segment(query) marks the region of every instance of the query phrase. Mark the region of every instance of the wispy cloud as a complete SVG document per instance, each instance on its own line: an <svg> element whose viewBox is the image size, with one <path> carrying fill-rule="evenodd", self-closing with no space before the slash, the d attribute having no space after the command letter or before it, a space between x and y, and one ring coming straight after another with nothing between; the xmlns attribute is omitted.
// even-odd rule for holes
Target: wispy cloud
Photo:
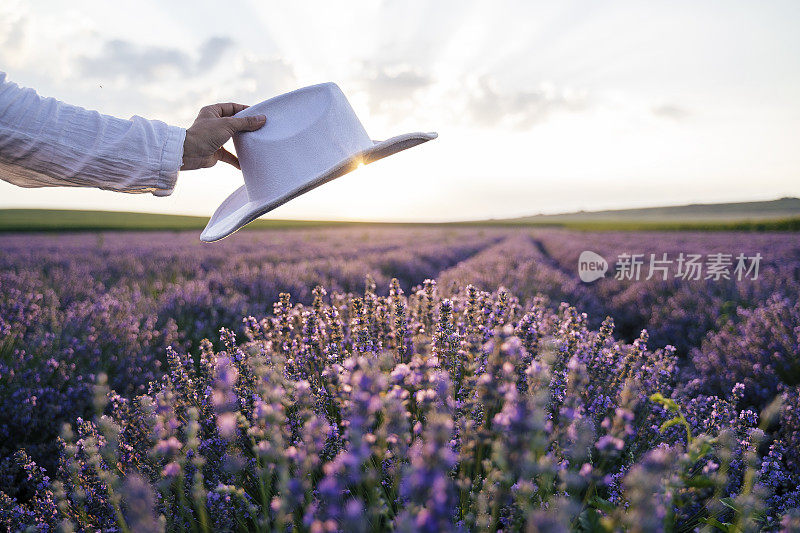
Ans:
<svg viewBox="0 0 800 533"><path fill-rule="evenodd" d="M196 53L190 54L178 48L141 45L120 39L107 40L97 54L80 56L75 60L81 75L104 79L113 78L123 81L152 81L173 76L193 76L215 67L227 51L233 47L233 41L226 37L212 37L204 42Z"/></svg>
<svg viewBox="0 0 800 533"><path fill-rule="evenodd" d="M651 112L657 117L675 120L682 120L690 116L691 112L687 108L674 104L664 104L655 105L651 108Z"/></svg>
<svg viewBox="0 0 800 533"><path fill-rule="evenodd" d="M406 63L384 64L377 62L364 62L359 71L354 75L353 85L361 88L365 94L371 114L385 117L389 121L400 121L419 108L420 102L425 99L425 94L435 81L431 75Z"/></svg>
<svg viewBox="0 0 800 533"><path fill-rule="evenodd" d="M200 46L199 57L196 63L197 70L209 69L215 67L221 61L225 54L235 46L234 41L228 37L215 36L208 39Z"/></svg>
<svg viewBox="0 0 800 533"><path fill-rule="evenodd" d="M586 93L558 88L550 84L543 83L536 87L519 89L507 88L502 86L490 76L482 76L473 80L465 87L466 91L465 112L474 124L483 127L507 127L513 129L527 129L548 119L553 113L565 111L575 112L587 109L590 103Z"/></svg>
<svg viewBox="0 0 800 533"><path fill-rule="evenodd" d="M375 65L374 63L366 63L362 72L363 82L371 99L377 106L381 106L385 103L406 99L417 92L430 86L434 81L431 75L408 64Z"/></svg>
<svg viewBox="0 0 800 533"><path fill-rule="evenodd" d="M20 58L20 54L25 44L29 22L26 16L18 15L4 17L0 12L0 60L3 64L12 65L16 63Z"/></svg>
<svg viewBox="0 0 800 533"><path fill-rule="evenodd" d="M238 97L249 102L253 98L265 98L291 90L296 88L297 79L293 65L283 58L277 57L262 57L248 53L242 53L236 60L230 76L225 85L229 90L235 92Z"/></svg>
<svg viewBox="0 0 800 533"><path fill-rule="evenodd" d="M487 75L466 77L456 82L439 79L431 73L406 63L384 64L374 62L363 62L363 70L356 73L354 84L361 87L366 94L370 111L376 115L382 115L388 120L399 121L410 115L422 113L427 116L436 115L447 121L480 128L501 128L513 130L524 130L546 121L555 113L583 111L591 106L588 93L556 87L552 84L542 83L530 88L520 88L505 86L492 76Z"/></svg>

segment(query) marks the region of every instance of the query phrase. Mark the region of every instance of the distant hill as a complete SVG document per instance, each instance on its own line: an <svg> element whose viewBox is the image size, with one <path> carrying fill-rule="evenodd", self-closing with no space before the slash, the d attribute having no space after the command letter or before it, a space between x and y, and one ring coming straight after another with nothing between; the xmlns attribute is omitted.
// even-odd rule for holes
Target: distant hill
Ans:
<svg viewBox="0 0 800 533"><path fill-rule="evenodd" d="M767 201L709 204L700 204L598 211L591 212L583 211L570 213L547 215L539 215L499 220L495 222L522 224L529 223L537 224L555 222L655 222L686 223L758 221L800 217L800 198L785 197L777 200Z"/></svg>
<svg viewBox="0 0 800 533"><path fill-rule="evenodd" d="M782 198L772 201L689 205L571 213L449 223L397 223L285 220L257 220L245 226L244 230L277 229L353 225L415 226L554 226L582 230L689 230L800 231L800 198ZM0 209L0 232L43 231L53 232L68 231L133 231L154 230L177 231L186 230L201 231L209 220L205 217L125 212L34 209Z"/></svg>
<svg viewBox="0 0 800 533"><path fill-rule="evenodd" d="M8 232L31 231L96 231L119 230L165 230L169 231L192 230L200 231L205 227L209 219L205 217L127 212L67 210L31 209L0 209L0 231ZM343 224L339 222L279 220L255 220L244 229L272 229L312 227Z"/></svg>

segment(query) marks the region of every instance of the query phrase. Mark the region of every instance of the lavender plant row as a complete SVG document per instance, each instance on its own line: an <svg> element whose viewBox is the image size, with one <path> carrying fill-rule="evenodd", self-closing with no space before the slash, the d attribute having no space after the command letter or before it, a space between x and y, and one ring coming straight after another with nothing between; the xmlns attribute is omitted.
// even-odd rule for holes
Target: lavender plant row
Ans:
<svg viewBox="0 0 800 533"><path fill-rule="evenodd" d="M310 302L310 290L319 282L339 291L362 290L366 273L387 287L389 270L408 287L465 258L498 238L486 232L463 234L367 230L263 232L214 247L200 245L194 234L88 234L53 236L10 235L0 237L0 453L0 460L22 448L51 473L56 467L55 441L61 424L88 415L91 404L91 386L98 372L105 372L114 391L127 396L145 392L148 383L162 376L167 346L184 349L197 346L203 338L217 339L219 327L241 325L241 316L265 314L282 291L291 291L299 301Z"/></svg>
<svg viewBox="0 0 800 533"><path fill-rule="evenodd" d="M800 262L799 245L789 236L759 235L749 243L769 251L762 278L748 284L695 282L581 283L569 265L573 252L586 247L607 256L641 246L640 235L614 235L601 250L583 234L552 231L473 230L341 229L253 233L215 247L199 247L189 235L0 236L0 523L9 529L146 530L521 530L666 530L714 527L725 530L792 530L799 527L800 445L800 307L793 270ZM691 245L706 250L735 248L738 237L690 235ZM681 249L685 236L660 239L665 252ZM658 332L655 342L638 326ZM625 326L615 335L614 318Z"/></svg>

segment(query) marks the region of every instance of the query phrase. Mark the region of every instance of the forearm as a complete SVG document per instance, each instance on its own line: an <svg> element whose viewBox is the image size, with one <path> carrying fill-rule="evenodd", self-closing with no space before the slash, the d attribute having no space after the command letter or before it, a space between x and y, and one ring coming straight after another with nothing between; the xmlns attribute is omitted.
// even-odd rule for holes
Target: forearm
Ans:
<svg viewBox="0 0 800 533"><path fill-rule="evenodd" d="M185 130L156 121L152 121L136 116L129 120L120 119L40 96L34 90L21 88L7 81L4 74L0 72L0 178L23 187L64 186L86 186L123 192L137 193L148 192L161 196L169 195L173 191L182 160Z"/></svg>

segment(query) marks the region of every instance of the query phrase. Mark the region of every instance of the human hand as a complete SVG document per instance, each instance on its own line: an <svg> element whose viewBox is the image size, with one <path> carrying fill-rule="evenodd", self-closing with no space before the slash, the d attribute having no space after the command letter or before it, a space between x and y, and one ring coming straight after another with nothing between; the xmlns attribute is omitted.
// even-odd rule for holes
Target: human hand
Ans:
<svg viewBox="0 0 800 533"><path fill-rule="evenodd" d="M203 107L200 111L192 126L186 130L184 145L182 170L191 170L211 167L215 165L217 161L223 161L240 169L238 158L221 146L237 132L259 130L265 123L266 117L262 115L243 117L232 117L249 106L233 103L221 103Z"/></svg>

